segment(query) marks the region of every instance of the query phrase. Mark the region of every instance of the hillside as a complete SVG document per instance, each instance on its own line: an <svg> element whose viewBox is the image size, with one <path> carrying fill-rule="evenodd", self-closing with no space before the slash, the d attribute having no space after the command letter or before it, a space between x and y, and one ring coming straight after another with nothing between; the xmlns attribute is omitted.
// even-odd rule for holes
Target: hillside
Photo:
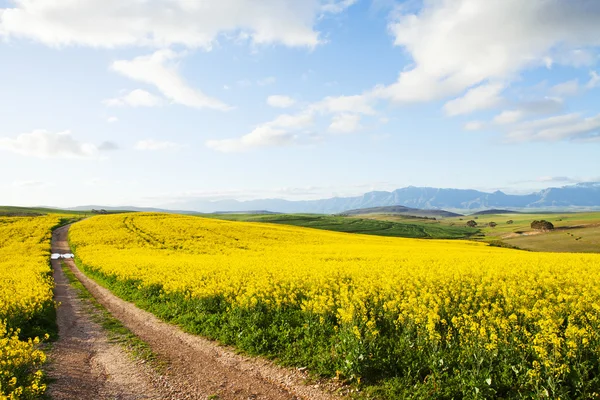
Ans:
<svg viewBox="0 0 600 400"><path fill-rule="evenodd" d="M446 217L455 217L462 216L462 214L455 213L443 210L418 209L402 206L388 206L386 207L379 207L365 208L345 211L340 214L347 215L356 215L379 214L397 214L409 216L433 218Z"/></svg>
<svg viewBox="0 0 600 400"><path fill-rule="evenodd" d="M517 214L520 212L510 210L494 209L488 209L490 210L485 210L476 212L469 215L479 216L477 215L492 215L513 214Z"/></svg>
<svg viewBox="0 0 600 400"><path fill-rule="evenodd" d="M532 211L556 208L600 208L600 182L584 183L556 188L550 188L534 193L522 195L513 195L498 191L491 193L468 189L449 189L412 186L391 191L375 191L352 197L338 197L315 200L294 201L281 199L261 199L245 201L231 200L212 201L204 199L190 199L162 206L165 208L206 212L214 212L218 210L238 211L251 210L267 210L283 213L311 213L334 214L350 210L379 207L402 206L415 209L444 210L452 209L457 210L508 209L527 209Z"/></svg>
<svg viewBox="0 0 600 400"><path fill-rule="evenodd" d="M478 234L480 230L462 226L453 226L442 224L415 222L408 223L361 218L354 218L338 216L311 214L244 214L229 213L225 214L205 214L201 217L235 221L256 222L289 225L341 232L381 236L428 239L466 239Z"/></svg>

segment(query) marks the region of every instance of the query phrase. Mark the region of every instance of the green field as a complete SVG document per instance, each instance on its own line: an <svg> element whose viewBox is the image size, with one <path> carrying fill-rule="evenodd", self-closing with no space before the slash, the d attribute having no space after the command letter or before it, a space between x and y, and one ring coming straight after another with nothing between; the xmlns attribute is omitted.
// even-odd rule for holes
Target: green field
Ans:
<svg viewBox="0 0 600 400"><path fill-rule="evenodd" d="M315 214L206 214L201 217L206 217L229 220L283 224L297 226L341 232L384 236L431 239L466 239L478 234L479 230L463 226L451 226L447 224L435 224L433 220L411 219L406 219L406 223L402 222L379 220L377 219L335 216Z"/></svg>
<svg viewBox="0 0 600 400"><path fill-rule="evenodd" d="M405 224L433 225L442 228L450 228L465 227L468 220L476 220L480 234L470 238L500 245L505 245L522 249L536 251L575 252L600 252L600 212L565 212L563 213L530 213L496 214L472 216L454 217L435 220L423 220L405 217L398 215L370 215L362 217L382 221L387 221ZM551 232L534 232L530 225L533 220L548 220L555 226L556 230ZM494 228L488 225L493 221L497 224ZM508 221L513 221L509 225Z"/></svg>
<svg viewBox="0 0 600 400"><path fill-rule="evenodd" d="M60 209L41 207L28 207L6 206L0 206L0 216L38 216L50 214L65 214L74 215L89 216L96 215L95 213L91 213L91 211L77 211ZM107 214L122 213L131 211L111 210L107 212Z"/></svg>

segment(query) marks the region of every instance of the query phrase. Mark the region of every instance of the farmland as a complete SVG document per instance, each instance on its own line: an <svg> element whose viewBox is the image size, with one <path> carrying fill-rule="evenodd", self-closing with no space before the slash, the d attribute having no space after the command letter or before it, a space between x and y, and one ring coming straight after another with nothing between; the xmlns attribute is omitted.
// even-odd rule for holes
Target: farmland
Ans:
<svg viewBox="0 0 600 400"><path fill-rule="evenodd" d="M398 398L593 397L600 386L599 365L600 323L598 319L600 255L536 253L490 247L483 243L461 241L409 239L348 234L273 224L235 222L187 216L156 214L134 214L93 217L71 227L70 240L82 269L123 298L189 331L228 343L250 354L262 354L286 365L306 367L318 376L336 377L359 386L366 397Z"/></svg>
<svg viewBox="0 0 600 400"><path fill-rule="evenodd" d="M259 222L297 226L341 232L383 236L429 239L462 239L469 238L477 234L479 230L463 226L455 226L430 223L432 220L403 218L397 221L373 218L362 218L316 214L210 214L202 216L227 220L254 222Z"/></svg>
<svg viewBox="0 0 600 400"><path fill-rule="evenodd" d="M595 212L531 213L491 214L446 218L435 220L429 220L410 218L399 215L385 215L375 214L361 217L381 221L385 221L406 224L429 225L441 229L465 227L467 220L474 220L477 224L476 230L477 234L468 237L490 243L499 243L527 250L540 251L569 252L600 252L600 212ZM552 232L535 232L530 225L533 220L547 220L555 226L556 230ZM489 226L493 222L498 225Z"/></svg>
<svg viewBox="0 0 600 400"><path fill-rule="evenodd" d="M51 229L60 223L60 217L56 215L44 217L28 217L14 218L0 217L0 252L2 256L0 260L0 398L32 398L41 394L46 390L42 378L41 365L45 362L46 356L37 346L40 340L56 334L54 317L53 284L49 262Z"/></svg>

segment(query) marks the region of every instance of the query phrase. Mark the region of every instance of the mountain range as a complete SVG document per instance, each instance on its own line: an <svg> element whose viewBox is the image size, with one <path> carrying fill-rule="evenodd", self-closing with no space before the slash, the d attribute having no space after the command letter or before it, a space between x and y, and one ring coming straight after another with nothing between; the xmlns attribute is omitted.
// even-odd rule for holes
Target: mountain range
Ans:
<svg viewBox="0 0 600 400"><path fill-rule="evenodd" d="M203 199L197 199L164 206L164 208L202 212L213 212L263 210L286 213L316 213L333 214L355 209L390 206L402 206L423 209L480 210L492 208L525 209L537 210L550 209L585 208L589 209L600 208L600 182L590 182L560 187L549 188L533 193L522 195L507 194L501 191L489 192L466 189L453 189L410 186L392 191L374 191L353 197L338 197L315 200L294 201L281 199L261 199L245 201L231 200L210 201Z"/></svg>

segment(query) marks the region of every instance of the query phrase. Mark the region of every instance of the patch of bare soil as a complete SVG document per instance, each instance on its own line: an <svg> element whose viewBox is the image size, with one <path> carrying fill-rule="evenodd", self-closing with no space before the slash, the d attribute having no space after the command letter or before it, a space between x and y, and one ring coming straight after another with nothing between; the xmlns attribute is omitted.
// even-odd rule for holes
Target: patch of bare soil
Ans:
<svg viewBox="0 0 600 400"><path fill-rule="evenodd" d="M54 345L49 355L49 364L47 372L52 381L47 391L53 400L74 399L168 399L167 393L152 383L155 372L145 365L134 362L121 346L110 342L103 328L93 320L90 310L78 296L76 290L72 288L60 265L60 260L52 260L55 283L55 300L60 303L57 313L57 321L59 329L59 339ZM53 252L69 252L68 246L53 239Z"/></svg>
<svg viewBox="0 0 600 400"><path fill-rule="evenodd" d="M125 374L107 370L108 366L96 367L105 355L105 349L95 345L96 339L80 333L78 329L67 330L63 327L61 341L69 340L69 335L74 337L71 345L57 344L53 356L57 382L50 391L56 393L59 387L71 387L75 390L86 390L80 395L54 398L105 398L92 395L97 390L122 382L123 397L110 397L121 398L224 399L307 399L322 400L338 398L333 392L334 386L322 383L306 385L307 375L304 371L283 368L263 359L245 357L206 339L183 332L177 327L163 322L151 314L115 296L82 273L70 259L65 263L92 295L118 320L152 348L153 352L168 365L163 376L147 372L131 371L131 382L127 382ZM57 230L53 243L57 249L68 251L67 235L68 227ZM126 397L129 392L132 396L134 391L148 397ZM59 318L59 326L71 325L63 319ZM78 366L67 365L71 357ZM68 303L77 299L60 299L56 299ZM142 383L148 381L150 386L142 387ZM125 371L125 366L120 366L116 369ZM88 349L91 341L94 349Z"/></svg>
<svg viewBox="0 0 600 400"><path fill-rule="evenodd" d="M539 230L519 232L514 232L506 234L501 237L503 239L508 239L517 237L528 236L532 236L559 231L571 230L575 229L590 228L599 227L600 223L593 223L589 224L585 224L569 226L563 226L557 227L553 230L545 230L543 231Z"/></svg>

